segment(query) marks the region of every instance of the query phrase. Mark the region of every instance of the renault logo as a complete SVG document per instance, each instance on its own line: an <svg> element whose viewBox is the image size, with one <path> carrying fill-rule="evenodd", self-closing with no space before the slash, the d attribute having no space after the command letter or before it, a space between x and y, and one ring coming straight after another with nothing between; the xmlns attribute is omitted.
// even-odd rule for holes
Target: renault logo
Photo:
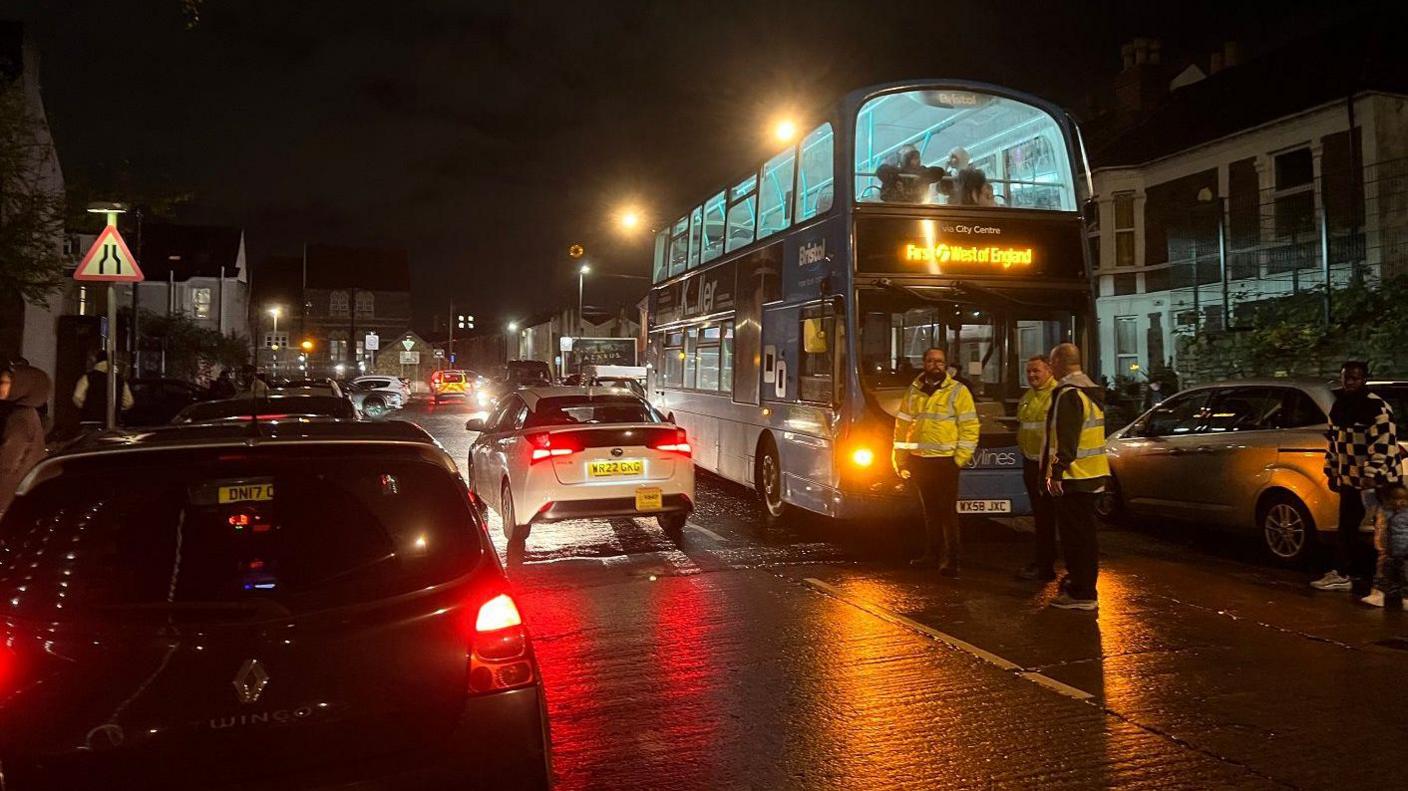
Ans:
<svg viewBox="0 0 1408 791"><path fill-rule="evenodd" d="M618 447L612 449L611 454L616 457L620 457L623 453L623 449Z"/></svg>
<svg viewBox="0 0 1408 791"><path fill-rule="evenodd" d="M232 682L241 703L249 704L258 701L269 681L269 675L258 659L248 659L241 666Z"/></svg>

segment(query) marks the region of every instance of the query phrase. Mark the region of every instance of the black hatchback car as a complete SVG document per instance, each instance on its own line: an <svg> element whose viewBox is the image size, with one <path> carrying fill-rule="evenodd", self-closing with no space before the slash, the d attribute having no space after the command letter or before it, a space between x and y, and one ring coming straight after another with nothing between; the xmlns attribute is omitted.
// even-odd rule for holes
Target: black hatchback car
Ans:
<svg viewBox="0 0 1408 791"><path fill-rule="evenodd" d="M423 431L407 423L259 423L166 427L140 434L100 434L39 464L0 523L0 785L7 791L31 788L541 788L549 785L549 743L540 677L527 632L478 512L452 462Z"/></svg>

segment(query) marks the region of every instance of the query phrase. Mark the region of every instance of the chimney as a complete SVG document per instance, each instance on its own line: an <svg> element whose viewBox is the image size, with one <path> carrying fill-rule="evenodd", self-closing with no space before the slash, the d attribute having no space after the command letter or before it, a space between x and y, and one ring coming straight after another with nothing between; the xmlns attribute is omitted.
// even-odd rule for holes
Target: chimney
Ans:
<svg viewBox="0 0 1408 791"><path fill-rule="evenodd" d="M1117 113L1127 118L1138 117L1153 109L1168 91L1168 83L1161 57L1161 42L1157 39L1138 37L1121 46L1123 69L1116 78L1114 88Z"/></svg>

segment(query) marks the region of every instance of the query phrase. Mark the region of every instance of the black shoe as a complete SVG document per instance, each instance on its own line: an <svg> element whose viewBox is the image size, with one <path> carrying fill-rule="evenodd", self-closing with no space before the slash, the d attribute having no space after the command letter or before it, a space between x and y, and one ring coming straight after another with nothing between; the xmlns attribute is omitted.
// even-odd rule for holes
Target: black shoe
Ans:
<svg viewBox="0 0 1408 791"><path fill-rule="evenodd" d="M1054 570L1049 568L1044 569L1040 568L1035 564L1030 564L1017 571L1014 575L1017 579L1027 581L1040 581L1047 582L1055 580L1057 576Z"/></svg>
<svg viewBox="0 0 1408 791"><path fill-rule="evenodd" d="M959 575L959 570L957 564L945 564L939 568L939 575L950 578L957 578Z"/></svg>
<svg viewBox="0 0 1408 791"><path fill-rule="evenodd" d="M932 568L938 566L939 562L937 557L931 554L926 554L910 560L909 565L916 568Z"/></svg>

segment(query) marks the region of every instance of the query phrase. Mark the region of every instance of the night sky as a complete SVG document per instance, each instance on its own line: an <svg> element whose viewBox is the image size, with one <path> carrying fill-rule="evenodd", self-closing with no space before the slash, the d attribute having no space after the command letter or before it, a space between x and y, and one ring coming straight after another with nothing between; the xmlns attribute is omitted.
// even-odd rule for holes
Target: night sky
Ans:
<svg viewBox="0 0 1408 791"><path fill-rule="evenodd" d="M98 190L181 200L175 220L244 226L251 262L298 251L303 241L405 247L412 257L417 325L426 328L451 297L494 323L575 301L575 282L565 248L581 241L599 272L648 275L649 234L624 240L609 227L612 210L625 203L670 215L741 174L772 148L764 133L780 110L803 123L852 87L907 77L957 77L993 81L1047 96L1081 113L1119 69L1119 44L1137 34L1160 37L1170 57L1212 49L1228 38L1240 39L1249 52L1374 6L1354 3L884 2L531 3L527 2L204 0L194 22L179 0L87 0L15 3L4 3L35 25L47 108L67 180ZM588 304L620 303L643 292L643 281L591 277L587 285Z"/></svg>

